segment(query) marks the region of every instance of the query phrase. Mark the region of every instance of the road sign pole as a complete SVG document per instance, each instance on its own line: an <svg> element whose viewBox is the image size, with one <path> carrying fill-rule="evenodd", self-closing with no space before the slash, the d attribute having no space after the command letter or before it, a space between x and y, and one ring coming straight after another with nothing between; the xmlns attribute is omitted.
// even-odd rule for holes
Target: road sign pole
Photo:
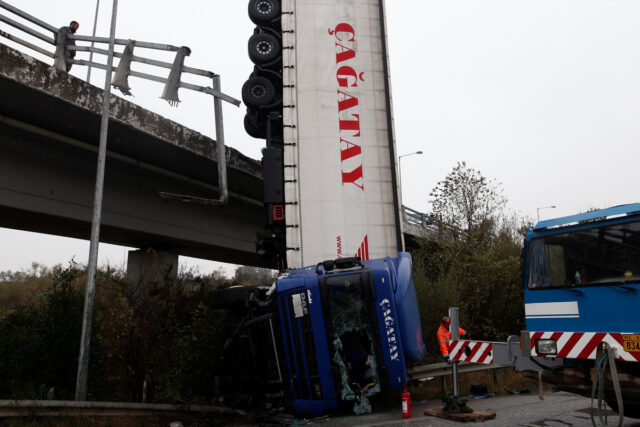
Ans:
<svg viewBox="0 0 640 427"><path fill-rule="evenodd" d="M103 194L107 139L109 115L111 79L112 70L118 0L113 0L113 5L109 45L102 110L97 169L95 186L89 257L82 326L82 331L79 356L75 395L75 400L86 400L89 356L92 326L93 311L95 292L95 278L96 274Z"/></svg>
<svg viewBox="0 0 640 427"><path fill-rule="evenodd" d="M450 331L452 340L459 340L459 308L455 307L449 308L450 326ZM458 366L458 362L452 360L452 379L453 397L456 398L459 396L459 383Z"/></svg>
<svg viewBox="0 0 640 427"><path fill-rule="evenodd" d="M99 8L100 0L96 0L96 7L94 20L92 37L96 38L97 19L98 21ZM86 79L87 83L90 83L91 71L92 68L91 65L88 65L87 70L87 77ZM90 64L93 60L93 50L90 53L89 60ZM91 44L91 48L93 49L96 41L92 41Z"/></svg>
<svg viewBox="0 0 640 427"><path fill-rule="evenodd" d="M226 162L226 153L224 135L222 111L222 103L219 97L215 96L213 97L214 107L215 127L218 165L218 184L220 195L220 204L226 204L228 197ZM216 74L212 79L212 84L213 90L221 92L220 76Z"/></svg>

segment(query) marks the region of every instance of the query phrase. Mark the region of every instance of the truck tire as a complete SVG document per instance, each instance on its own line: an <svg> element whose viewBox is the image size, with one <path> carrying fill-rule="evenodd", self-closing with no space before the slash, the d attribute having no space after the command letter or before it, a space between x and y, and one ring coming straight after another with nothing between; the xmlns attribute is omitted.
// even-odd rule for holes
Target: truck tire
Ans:
<svg viewBox="0 0 640 427"><path fill-rule="evenodd" d="M246 114L244 120L244 127L247 134L254 138L261 139L266 139L267 133L267 129L265 124L254 123L254 122L249 114Z"/></svg>
<svg viewBox="0 0 640 427"><path fill-rule="evenodd" d="M263 33L253 35L249 40L248 45L248 53L250 58L254 64L259 65L265 64L274 61L280 54L280 44L277 38L271 34Z"/></svg>
<svg viewBox="0 0 640 427"><path fill-rule="evenodd" d="M276 96L276 90L274 84L269 79L262 77L252 77L243 84L242 93L243 102L249 107L259 107L268 105L272 103Z"/></svg>
<svg viewBox="0 0 640 427"><path fill-rule="evenodd" d="M233 287L226 288L216 292L213 297L213 302L212 304L214 308L234 308L243 306L245 302L247 294L247 287L243 286L231 286Z"/></svg>
<svg viewBox="0 0 640 427"><path fill-rule="evenodd" d="M251 20L257 25L267 24L280 16L280 2L277 0L249 0L248 13Z"/></svg>

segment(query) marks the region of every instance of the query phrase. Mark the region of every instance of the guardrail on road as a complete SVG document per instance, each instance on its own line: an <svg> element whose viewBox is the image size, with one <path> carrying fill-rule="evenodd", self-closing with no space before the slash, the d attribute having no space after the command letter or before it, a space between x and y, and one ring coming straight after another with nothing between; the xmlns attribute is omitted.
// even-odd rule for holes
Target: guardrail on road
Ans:
<svg viewBox="0 0 640 427"><path fill-rule="evenodd" d="M438 363L418 366L409 369L407 373L410 380L418 380L432 377L450 375L452 374L452 365L443 361L442 363ZM465 373L511 367L507 365L495 364L480 364L464 362L460 362L458 365L458 373Z"/></svg>
<svg viewBox="0 0 640 427"><path fill-rule="evenodd" d="M225 407L193 405L151 404L119 402L60 401L50 400L0 400L0 417L41 416L141 416L168 415L182 413L215 414L233 416L245 416L245 412Z"/></svg>

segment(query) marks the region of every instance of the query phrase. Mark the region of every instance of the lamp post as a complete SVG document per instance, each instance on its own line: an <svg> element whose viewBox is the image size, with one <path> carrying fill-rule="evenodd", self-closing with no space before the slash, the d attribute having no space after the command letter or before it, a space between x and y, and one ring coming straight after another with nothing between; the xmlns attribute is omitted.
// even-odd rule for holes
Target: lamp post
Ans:
<svg viewBox="0 0 640 427"><path fill-rule="evenodd" d="M95 39L96 33L97 21L98 17L100 0L96 0L96 7L93 28L93 32L92 37L94 37ZM91 66L92 65L88 65L87 70L87 77L86 79L87 83L90 83L91 71ZM93 49L90 53L89 59L89 63L92 64L91 63L93 59ZM91 41L91 48L93 48L95 44L95 41Z"/></svg>
<svg viewBox="0 0 640 427"><path fill-rule="evenodd" d="M400 197L402 194L402 187L401 180L402 182L401 169L401 159L408 156L415 155L420 155L424 153L421 151L415 151L417 152L407 153L409 154L400 155L398 158L398 173L399 179L398 177L399 183L399 187Z"/></svg>
<svg viewBox="0 0 640 427"><path fill-rule="evenodd" d="M537 210L537 217L538 221L540 221L540 217L539 213L541 209L554 209L557 207L554 205L549 205L551 206L538 207Z"/></svg>
<svg viewBox="0 0 640 427"><path fill-rule="evenodd" d="M105 85L103 97L97 168L95 185L89 256L87 268L87 277L84 304L81 339L75 393L75 401L86 401L90 342L91 338L96 275L103 196L107 140L110 104L110 95L114 50L118 0L113 0L108 56L107 61L107 71L105 75Z"/></svg>

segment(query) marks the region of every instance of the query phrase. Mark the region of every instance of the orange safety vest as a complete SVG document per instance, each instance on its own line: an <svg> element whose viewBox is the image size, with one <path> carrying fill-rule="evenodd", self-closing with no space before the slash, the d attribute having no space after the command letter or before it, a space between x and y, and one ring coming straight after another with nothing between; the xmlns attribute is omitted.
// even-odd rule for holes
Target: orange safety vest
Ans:
<svg viewBox="0 0 640 427"><path fill-rule="evenodd" d="M452 340L451 339L451 334L449 330L441 323L437 333L437 336L442 356L445 356L449 354L448 341ZM464 329L459 328L459 335L461 336L466 333Z"/></svg>

